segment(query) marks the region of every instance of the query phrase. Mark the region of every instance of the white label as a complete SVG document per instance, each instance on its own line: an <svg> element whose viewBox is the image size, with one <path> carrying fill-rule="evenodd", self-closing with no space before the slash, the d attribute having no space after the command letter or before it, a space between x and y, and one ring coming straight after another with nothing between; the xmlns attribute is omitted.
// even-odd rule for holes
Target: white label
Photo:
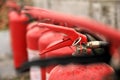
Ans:
<svg viewBox="0 0 120 80"><path fill-rule="evenodd" d="M42 80L41 77L41 72L40 67L34 66L30 68L30 80ZM40 58L39 51L37 50L32 50L28 49L28 57L29 61L33 61L32 60Z"/></svg>
<svg viewBox="0 0 120 80"><path fill-rule="evenodd" d="M48 80L50 74L46 72L46 80Z"/></svg>

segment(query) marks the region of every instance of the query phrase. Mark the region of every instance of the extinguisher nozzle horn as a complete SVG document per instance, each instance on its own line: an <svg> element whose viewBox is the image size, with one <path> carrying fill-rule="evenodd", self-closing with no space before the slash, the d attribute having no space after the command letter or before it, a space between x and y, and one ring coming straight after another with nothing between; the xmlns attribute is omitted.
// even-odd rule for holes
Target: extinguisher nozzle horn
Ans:
<svg viewBox="0 0 120 80"><path fill-rule="evenodd" d="M40 53L40 55L44 54L48 52L56 50L67 46L71 46L73 42L69 39L67 40L63 40L63 41L56 44L45 49Z"/></svg>

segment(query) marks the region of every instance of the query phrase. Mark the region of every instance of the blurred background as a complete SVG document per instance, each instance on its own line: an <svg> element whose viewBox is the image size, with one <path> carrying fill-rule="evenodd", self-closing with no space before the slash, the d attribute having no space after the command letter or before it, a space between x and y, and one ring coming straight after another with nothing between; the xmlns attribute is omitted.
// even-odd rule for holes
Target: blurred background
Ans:
<svg viewBox="0 0 120 80"><path fill-rule="evenodd" d="M110 25L119 30L120 30L120 22L119 24L120 18L120 0L14 0L20 5L28 5L40 7L42 8L54 10L59 12L66 13L70 14L90 17L96 20L106 24ZM8 10L5 4L7 0L0 0L0 80L25 80L22 78L17 79L17 77L13 66L12 53L11 47L10 44L11 44L10 42L8 21L7 14Z"/></svg>

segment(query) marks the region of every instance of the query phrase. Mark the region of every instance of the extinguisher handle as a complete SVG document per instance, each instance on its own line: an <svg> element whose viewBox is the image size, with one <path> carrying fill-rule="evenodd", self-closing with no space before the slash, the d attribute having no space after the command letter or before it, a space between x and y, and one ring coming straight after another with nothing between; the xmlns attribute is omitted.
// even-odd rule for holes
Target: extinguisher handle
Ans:
<svg viewBox="0 0 120 80"><path fill-rule="evenodd" d="M50 29L51 30L63 33L67 35L63 40L62 42L61 40L61 42L54 45L42 51L41 54L54 50L64 47L69 46L75 45L76 43L76 45L82 43L87 43L87 37L86 36L75 31L74 29L66 27L55 25L43 23L39 23L38 26L41 27L45 27Z"/></svg>

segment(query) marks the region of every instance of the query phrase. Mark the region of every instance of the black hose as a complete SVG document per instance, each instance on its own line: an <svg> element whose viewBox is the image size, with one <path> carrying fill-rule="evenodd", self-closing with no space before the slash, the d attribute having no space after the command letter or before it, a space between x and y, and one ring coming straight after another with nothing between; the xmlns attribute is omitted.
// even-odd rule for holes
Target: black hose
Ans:
<svg viewBox="0 0 120 80"><path fill-rule="evenodd" d="M55 65L59 64L62 65L66 65L70 63L83 64L99 63L101 63L101 62L109 64L111 57L108 53L104 54L98 55L93 55L87 56L89 55L85 56L71 56L57 57L50 58L44 59L39 59L34 61L28 62L24 64L22 65L24 66L20 66L22 67L18 70L21 72L24 72L25 70L30 68L31 66L35 66L46 67L51 65Z"/></svg>
<svg viewBox="0 0 120 80"><path fill-rule="evenodd" d="M92 36L95 40L100 41L104 41L99 37L97 35L85 30L80 30L82 31L78 31L83 34L88 34Z"/></svg>

